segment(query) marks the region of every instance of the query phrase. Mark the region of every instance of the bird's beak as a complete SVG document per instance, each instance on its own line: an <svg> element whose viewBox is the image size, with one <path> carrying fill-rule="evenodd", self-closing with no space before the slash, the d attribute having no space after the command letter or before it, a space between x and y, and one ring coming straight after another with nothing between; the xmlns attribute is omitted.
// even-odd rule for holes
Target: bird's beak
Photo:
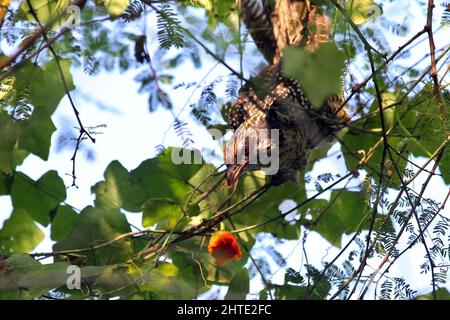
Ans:
<svg viewBox="0 0 450 320"><path fill-rule="evenodd" d="M228 170L227 175L227 183L229 188L231 189L235 189L240 176L248 165L248 159L246 159L240 164L235 165L230 169Z"/></svg>

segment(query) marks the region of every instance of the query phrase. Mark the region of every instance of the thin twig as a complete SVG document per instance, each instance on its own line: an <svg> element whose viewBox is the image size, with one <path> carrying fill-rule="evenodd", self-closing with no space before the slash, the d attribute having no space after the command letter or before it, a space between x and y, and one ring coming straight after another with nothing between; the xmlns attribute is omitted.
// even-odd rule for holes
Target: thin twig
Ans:
<svg viewBox="0 0 450 320"><path fill-rule="evenodd" d="M440 91L440 86L437 73L435 53L435 45L433 35L433 31L432 22L433 16L434 0L428 0L427 19L425 29L428 34L430 52L431 64L431 75L433 82L433 92L438 103L440 110L444 115L445 109L442 99Z"/></svg>

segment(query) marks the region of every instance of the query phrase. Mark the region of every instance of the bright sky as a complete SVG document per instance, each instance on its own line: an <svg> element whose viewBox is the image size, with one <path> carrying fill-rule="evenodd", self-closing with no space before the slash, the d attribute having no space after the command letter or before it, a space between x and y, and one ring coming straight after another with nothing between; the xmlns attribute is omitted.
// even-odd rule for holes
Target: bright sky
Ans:
<svg viewBox="0 0 450 320"><path fill-rule="evenodd" d="M87 153L82 149L77 159L78 189L72 188L67 189L67 203L79 209L93 203L94 196L90 192L90 188L97 182L103 180L103 173L110 161L118 159L128 170L134 169L144 160L155 156L155 147L162 142L164 132L168 132L164 142L164 146L181 146L181 142L172 129L167 131L173 120L172 115L160 108L154 113L148 113L147 94L138 94L138 85L133 79L137 71L122 73L116 71L104 72L94 76L88 76L80 70L72 70L77 89L72 93L83 122L85 126L108 125L100 130L104 133L97 136L95 146L85 140L83 147L92 149L95 159L90 161L85 157ZM56 153L55 146L58 132L53 135L52 148L47 163L31 154L18 169L36 180L48 170L57 170L68 187L71 183L71 177L65 175L71 172L71 158L73 151L70 147ZM407 15L411 26L408 35L400 37L387 34L392 49L396 48L412 35L422 29L425 23L425 16L413 0L402 0L384 4L384 16L392 21L402 21ZM420 275L419 267L424 257L423 246L417 245L410 253L399 260L391 270L390 276L404 276L408 283L421 293L430 292L430 275ZM189 103L187 100L194 88L178 89L172 97L176 110L187 104L180 118L189 123L189 129L192 133L196 148L210 148L216 144L205 132L186 117L189 110L189 104L197 101L200 91L196 93ZM189 62L178 69L175 83L199 81L210 71L202 85L208 84L219 76L226 76L229 72L221 66L214 67L215 63L210 59L204 59L203 67L197 71ZM332 247L315 232L309 232L305 243L309 263L320 267L322 261L330 261L340 250ZM306 262L303 256L301 240L283 243L280 250L288 260L286 265L298 271ZM75 125L75 120L67 98L64 98L52 118L56 126L60 132ZM334 157L317 163L312 173L314 177L326 172L346 174L343 160ZM439 177L433 179L425 195L442 202L448 188ZM10 198L3 195L0 199L0 228L11 212ZM405 63L418 61L429 50L427 41L423 41L419 46L415 47L410 58ZM49 240L49 227L41 229L46 233L46 239L33 251L38 252L50 252L53 241ZM449 29L437 33L435 39L437 48L449 45ZM126 215L130 223L137 226L141 225L141 214L131 213ZM251 282L251 293L257 293L262 287L261 281L257 280ZM271 282L283 283L284 269L280 269ZM439 25L442 8L437 4L435 12L435 26ZM422 174L414 183L416 191L420 188L426 176ZM226 61L238 70L239 66L235 58ZM260 248L272 241L270 237L258 244ZM260 60L253 60L248 69L253 70ZM378 259L373 259L368 263L372 268L377 265ZM114 112L106 112L99 107L98 102ZM253 253L264 255L264 251L255 247ZM442 214L450 217L449 205ZM426 159L412 159L420 165ZM350 237L344 235L342 243L346 244ZM335 145L329 154L339 150L339 146ZM367 58L363 56L355 60ZM315 192L309 192L310 197ZM215 149L220 152L218 145Z"/></svg>

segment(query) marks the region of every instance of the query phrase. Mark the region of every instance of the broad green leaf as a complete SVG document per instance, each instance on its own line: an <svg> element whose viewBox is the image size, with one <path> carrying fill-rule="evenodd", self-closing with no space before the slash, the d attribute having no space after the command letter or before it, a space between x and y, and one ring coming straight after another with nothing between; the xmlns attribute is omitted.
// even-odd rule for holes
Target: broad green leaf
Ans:
<svg viewBox="0 0 450 320"><path fill-rule="evenodd" d="M194 237L179 243L179 245L171 247L167 250L167 255L180 270L180 277L185 281L199 288L199 290L207 289L206 284L228 285L233 278L237 273L241 272L248 260L248 254L242 247L242 256L240 260L233 260L221 266L216 266L214 257L208 252L208 244L209 238ZM256 240L247 232L241 232L239 235L239 242L241 246L245 245L250 251L253 247Z"/></svg>
<svg viewBox="0 0 450 320"><path fill-rule="evenodd" d="M233 0L214 0L210 1L204 0L199 1L206 10L208 18L208 29L213 30L217 27L219 23L223 23L226 25L230 25L230 21L236 29L237 27L237 23L238 17L235 15L232 16L233 13L236 14L236 2ZM233 19L229 20L231 15Z"/></svg>
<svg viewBox="0 0 450 320"><path fill-rule="evenodd" d="M50 223L51 217L61 202L65 200L66 196L66 189L62 179L58 176L57 172L52 170L46 173L36 182L21 172L17 172L14 177L14 181L12 186L11 193L13 205L15 209L22 209L28 213L34 220L46 226Z"/></svg>
<svg viewBox="0 0 450 320"><path fill-rule="evenodd" d="M30 71L24 71L24 74L20 75L24 77L24 81L29 81L30 91L30 99L34 106L38 108L45 108L49 115L52 115L59 103L66 93L64 85L61 78L61 73L57 63L55 60L51 60L41 69L37 69L33 72L31 72L32 76L30 80ZM67 59L60 59L59 62L68 90L71 91L75 89L70 71L71 64L71 60Z"/></svg>
<svg viewBox="0 0 450 320"><path fill-rule="evenodd" d="M143 226L148 227L152 226L156 224L158 229L162 229L171 230L175 228L176 231L180 231L185 226L188 221L188 219L183 212L178 201L176 201L169 199L148 199L143 206Z"/></svg>
<svg viewBox="0 0 450 320"><path fill-rule="evenodd" d="M67 270L70 265L64 262L57 262L59 263L46 264L42 265L38 268L26 273L20 280L18 283L19 287L25 288L29 291L30 295L37 297L53 289L66 285L67 279L71 275L67 273Z"/></svg>
<svg viewBox="0 0 450 320"><path fill-rule="evenodd" d="M247 207L239 214L233 217L233 221L240 226L244 227L261 224L262 226L254 230L249 231L252 235L261 232L268 232L276 236L281 239L290 239L288 240L298 239L300 232L300 224L290 222L283 218L280 218L281 213L280 206L283 201L290 199L298 203L306 199L306 193L302 176L298 185L292 182L287 182L280 186L272 187L262 196L253 203ZM255 172L246 175L242 178L236 192L236 202L249 195L253 192L259 189L268 182L268 178L259 172ZM272 220L272 223L266 224L264 223L269 220Z"/></svg>
<svg viewBox="0 0 450 320"><path fill-rule="evenodd" d="M17 88L28 92L27 98L35 108L31 114L31 118L20 122L20 127L21 131L16 133L18 140L18 147L33 153L47 161L51 142L51 137L56 128L52 121L51 116L66 93L66 90L63 84L62 75L64 78L69 92L74 89L70 68L71 62L67 59L60 59L59 64L54 60L50 61L42 68L32 63L28 63L18 70L16 77L16 84ZM1 147L0 149L0 165L1 163Z"/></svg>
<svg viewBox="0 0 450 320"><path fill-rule="evenodd" d="M86 257L86 263L89 265L107 265L127 261L130 257L131 251L131 240L126 238L106 245L105 243L125 233L130 232L130 227L124 214L117 209L100 209L89 206L82 210L74 224L74 225L68 236L54 245L52 250L57 251L76 249L89 248L100 245L101 247L95 250L88 250L80 254Z"/></svg>
<svg viewBox="0 0 450 320"><path fill-rule="evenodd" d="M208 290L208 277L210 274L210 269L207 268L210 262L208 259L206 246L198 246L200 242L196 239L189 239L176 247L178 248L172 247L167 252L174 265L178 270L178 275L177 273L178 280L188 284L190 288L185 294L190 298L194 297L198 294L202 293ZM191 245L195 243L197 246L194 252ZM193 287L198 293L194 292Z"/></svg>
<svg viewBox="0 0 450 320"><path fill-rule="evenodd" d="M373 14L377 14L381 13L381 8L376 5L372 0L348 0L344 6L353 22L358 25L363 23L367 21Z"/></svg>
<svg viewBox="0 0 450 320"><path fill-rule="evenodd" d="M225 296L225 300L244 300L249 292L250 281L248 269L243 269L235 275L231 281L226 295Z"/></svg>
<svg viewBox="0 0 450 320"><path fill-rule="evenodd" d="M186 194L193 189L188 183L191 178L202 166L203 160L197 151L195 159L193 157L193 152L185 149L181 150L172 148L168 148L162 153L154 158L146 160L140 164L137 168L129 172L119 163L115 161L110 164L105 173L105 181L99 182L90 190L96 194L96 205L103 208L118 208L122 207L128 211L137 212L141 210L144 203L149 199L170 199L179 203L185 198ZM190 161L192 164L186 163L182 161ZM186 156L184 160L182 158L183 154ZM193 163L194 159L199 162Z"/></svg>
<svg viewBox="0 0 450 320"><path fill-rule="evenodd" d="M5 221L3 227L0 231L0 251L6 253L14 253L21 252L26 253L31 251L44 239L44 235L31 217L23 210L17 209L14 210L9 219Z"/></svg>
<svg viewBox="0 0 450 320"><path fill-rule="evenodd" d="M6 270L0 271L0 299L31 299L32 297L28 291L20 288L19 284L21 280L27 273L37 269L42 265L27 254L21 253L15 253L7 259L3 261L6 265ZM3 275L2 272L6 272Z"/></svg>
<svg viewBox="0 0 450 320"><path fill-rule="evenodd" d="M78 289L67 289L67 282L72 273L69 269L70 264L63 262L54 263L41 265L40 264L34 265L25 272L16 272L20 266L15 267L12 274L16 279L16 288L23 288L32 297L39 297L44 294L53 289L58 289L71 295L79 295ZM99 290L107 285L112 289L116 289L123 285L131 284L131 277L126 277L127 282L118 283L116 275L113 271L117 268L113 266L94 267L90 266L80 268L80 282L84 287L87 283L91 286L95 285ZM11 285L9 290L14 289ZM126 276L125 272L121 273ZM13 273L19 273L16 275Z"/></svg>
<svg viewBox="0 0 450 320"><path fill-rule="evenodd" d="M388 109L383 111L383 115L385 123L385 126L387 130L391 129L393 127L395 119L395 107L392 107ZM393 104L397 102L398 101L397 96L395 93L390 92L386 92L382 94L382 107L384 108Z"/></svg>
<svg viewBox="0 0 450 320"><path fill-rule="evenodd" d="M12 176L11 176L4 174L0 169L0 196L2 195L6 195L10 194L11 190L11 187L13 180Z"/></svg>
<svg viewBox="0 0 450 320"><path fill-rule="evenodd" d="M130 0L104 0L104 4L107 10L108 14L112 17L116 17L120 15L128 6L130 2Z"/></svg>
<svg viewBox="0 0 450 320"><path fill-rule="evenodd" d="M413 138L411 142L412 144L411 151L414 156L419 156L430 157L436 149L440 146L442 142L446 140L450 131L450 123L447 118L450 114L442 114L437 105L430 105L427 99L416 106L413 110L417 112L416 125L408 131L417 138ZM431 86L424 87L425 93L423 93L432 96L432 90Z"/></svg>
<svg viewBox="0 0 450 320"><path fill-rule="evenodd" d="M121 265L115 265L96 266L84 266L77 270L67 270L67 278L73 275L78 271L81 278L81 289L76 288L70 289L65 284L57 289L60 292L70 295L70 299L83 299L88 297L93 294L90 290L94 289L99 299L107 299L111 297L121 297L122 293L128 297L131 291L135 291L137 287L133 286L133 278L128 273L128 268ZM112 291L114 295L110 295Z"/></svg>
<svg viewBox="0 0 450 320"><path fill-rule="evenodd" d="M303 49L297 48L288 48L284 51L283 62L283 72L287 75L298 80L306 95L311 102L315 107L320 108L324 103L329 95L339 95L342 90L342 78L345 65L345 54L337 49L335 45L330 43L322 46L317 50L313 52L308 52Z"/></svg>
<svg viewBox="0 0 450 320"><path fill-rule="evenodd" d="M0 101L6 98L12 93L14 88L15 88L14 83L15 85L15 78L13 77L8 77L0 81ZM0 6L0 24L2 20L3 21L1 18L2 9L7 9ZM1 1L0 3L1 5Z"/></svg>
<svg viewBox="0 0 450 320"><path fill-rule="evenodd" d="M389 154L386 155L384 168L380 168L384 145L382 135L382 127L379 112L375 116L367 118L361 125L361 127L373 133L360 132L350 129L345 134L344 142L341 146L347 167L350 171L356 168L364 156L370 156L366 166L363 168L371 174L379 175L380 171L383 175L383 184L389 186L397 187L400 183L400 179L397 174L394 164L395 163L403 178L404 172L407 165L407 158L410 151L414 146L415 142L401 137L388 135L388 141L390 145L396 148L397 152L391 151L392 159ZM416 127L417 118L414 116L410 116L410 112L405 116L404 111L409 102L406 102L383 112L386 129L392 128L390 134L410 135L403 130ZM396 94L387 92L382 95L383 106L390 105L395 102L397 98ZM369 112L377 112L379 109L377 101L374 101L370 107ZM402 152L402 156L398 156L400 152Z"/></svg>
<svg viewBox="0 0 450 320"><path fill-rule="evenodd" d="M340 247L342 235L356 231L361 224L366 220L366 208L365 195L361 192L354 192L343 190L334 190L331 194L331 207L328 201L321 199L314 200L307 204L303 209L304 214L311 214L313 220L321 216L317 225L308 228L317 232L336 247Z"/></svg>
<svg viewBox="0 0 450 320"><path fill-rule="evenodd" d="M76 220L77 220L78 216L74 210L71 207L63 205L65 206L59 206L53 219L51 223L51 239L55 241L60 241L68 235L72 229Z"/></svg>
<svg viewBox="0 0 450 320"><path fill-rule="evenodd" d="M20 130L19 126L7 113L0 110L0 165L0 169L3 173L10 174L15 167L13 163L12 155L17 141Z"/></svg>
<svg viewBox="0 0 450 320"><path fill-rule="evenodd" d="M91 285L95 285L96 291L97 289L102 299L103 298L107 299L111 295L107 292L113 292L112 296L116 297L122 295L126 295L128 298L131 292L136 292L136 286L131 286L135 284L135 280L130 274L128 268L120 265L112 265L114 266L96 267L86 267L82 268L81 272L84 278L88 273L88 272L92 274L86 281ZM108 294L104 297L102 297L102 293ZM96 270L96 268L103 268L104 270L100 269Z"/></svg>
<svg viewBox="0 0 450 320"><path fill-rule="evenodd" d="M15 254L0 263L4 263L3 268L0 272L7 272L0 276L0 298L5 299L27 299L38 298L42 295L53 289L69 294L73 298L84 298L88 292L86 285L93 286L100 291L106 287L113 289L118 289L123 285L127 285L131 284L132 278L123 271L121 273L128 281L118 282L118 274L121 268L115 265L105 266L88 266L80 268L80 281L82 286L81 290L67 288L67 281L74 272L68 269L70 264L63 262L59 262L47 264L41 264L28 255L22 254Z"/></svg>
<svg viewBox="0 0 450 320"><path fill-rule="evenodd" d="M108 166L104 174L105 180L98 183L90 190L96 194L95 205L99 207L107 209L112 208L123 208L128 211L135 212L140 211L140 208L143 202L146 198L143 188L118 161L113 161Z"/></svg>
<svg viewBox="0 0 450 320"><path fill-rule="evenodd" d="M45 25L53 22L52 29L55 29L65 24L68 18L68 13L67 9L71 2L70 0L30 0L31 8L30 7L27 0L24 0L20 8L26 16L29 21L36 21L31 9L32 8L38 19L41 24Z"/></svg>
<svg viewBox="0 0 450 320"><path fill-rule="evenodd" d="M44 160L48 160L51 141L51 137L56 128L50 116L46 110L37 108L33 113L30 119L25 121L24 122L19 140L19 146L21 149L25 149Z"/></svg>
<svg viewBox="0 0 450 320"><path fill-rule="evenodd" d="M195 298L196 294L201 292L196 290L196 286L187 283L180 275L181 270L176 265L169 263L163 262L154 267L153 263L145 265L138 269L131 267L130 275L139 279L138 286L139 291L144 292L148 292L153 299L165 300L170 299L191 299ZM202 282L200 278L199 282L200 286Z"/></svg>
<svg viewBox="0 0 450 320"><path fill-rule="evenodd" d="M200 202L200 207L201 211L207 213L207 217L214 213L214 208L216 208L227 198L228 194L228 189L224 182L220 185L220 179L222 179L224 175L218 175L217 169L214 165L210 164L205 164L195 173L189 181L189 184L193 186L200 186L197 191L204 191L202 192L196 192L193 197L194 201L198 199L208 187L219 183L219 186L210 192L208 196L204 201Z"/></svg>
<svg viewBox="0 0 450 320"><path fill-rule="evenodd" d="M450 185L450 152L448 146L446 150L447 151L445 151L439 166L443 179L445 183Z"/></svg>

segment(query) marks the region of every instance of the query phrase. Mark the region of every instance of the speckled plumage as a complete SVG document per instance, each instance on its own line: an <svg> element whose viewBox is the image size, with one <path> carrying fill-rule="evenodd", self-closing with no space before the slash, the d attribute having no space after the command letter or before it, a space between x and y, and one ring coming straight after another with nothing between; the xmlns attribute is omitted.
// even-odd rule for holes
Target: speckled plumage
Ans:
<svg viewBox="0 0 450 320"><path fill-rule="evenodd" d="M227 166L227 179L230 187L235 185L239 176L246 170L259 170L265 166L261 163L251 163L248 158L255 153L276 149L279 153L279 170L272 180L273 184L280 184L288 180L297 181L298 171L305 169L312 150L325 142L331 142L344 126L326 119L349 120L346 111L340 107L342 99L336 96L330 96L320 109L314 109L297 81L283 76L281 72L281 59L282 50L289 46L302 47L310 51L316 50L320 44L328 42L329 22L320 9L309 5L309 1L299 0L265 0L263 6L260 0L241 0L241 16L257 46L270 64L240 89L238 99L229 112L229 124L236 130L224 153ZM260 129L279 129L279 144L269 134L260 135L255 144L249 143L246 133ZM245 155L243 159L238 159L237 154Z"/></svg>
<svg viewBox="0 0 450 320"><path fill-rule="evenodd" d="M328 35L330 27L330 23L319 7L309 5L309 1L303 0L240 0L240 7L241 17L256 45L259 50L270 64L275 64L279 62L284 49L290 46L295 47L303 47L308 51L313 51L317 49L320 44L328 42Z"/></svg>
<svg viewBox="0 0 450 320"><path fill-rule="evenodd" d="M296 181L298 171L305 169L312 150L318 147L323 143L333 141L335 136L343 126L329 122L325 119L347 120L347 114L344 108L334 115L340 108L341 98L331 95L321 108L316 111L311 105L297 81L282 76L280 70L282 65L278 64L267 68L241 88L238 99L229 114L229 123L237 130L225 152L225 161L231 159L240 149L248 147L242 141L243 131L255 129L279 129L280 139L278 146L273 146L269 135L260 137L256 149L245 149L246 155L275 147L279 147L279 170L273 179L277 184L289 180ZM248 166L245 170L258 170L263 167L257 163ZM258 88L254 89L256 83Z"/></svg>

